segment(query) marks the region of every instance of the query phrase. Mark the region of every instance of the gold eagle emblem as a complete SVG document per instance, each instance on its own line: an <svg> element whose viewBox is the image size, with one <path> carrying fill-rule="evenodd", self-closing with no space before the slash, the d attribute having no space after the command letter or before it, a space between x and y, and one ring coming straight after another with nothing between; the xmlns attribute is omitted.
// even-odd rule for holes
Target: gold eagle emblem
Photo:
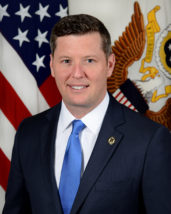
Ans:
<svg viewBox="0 0 171 214"><path fill-rule="evenodd" d="M139 71L143 74L142 80L145 84L146 79L149 77L153 80L158 74L158 70L152 67L151 70L147 75L141 71L145 71L144 66L145 61L151 61L153 49L148 51L149 44L150 40L149 41L148 33L150 33L150 29L145 28L144 23L144 18L142 13L138 2L134 2L134 13L131 18L131 21L125 29L125 30L119 38L118 41L115 41L113 47L112 45L112 50L115 55L116 60L116 64L113 72L111 77L108 79L107 84L108 91L113 94L122 85L123 85L128 78L128 72L128 68L136 61L140 60L144 51L146 43L146 35L147 37L147 49L146 56L141 63L141 67ZM167 127L171 130L171 98L168 98L165 104L159 111L155 112L149 109L146 110L145 115L152 120L162 124ZM153 23L154 16L156 11L161 8L157 5L154 10L149 15ZM143 93L141 93L141 85L137 85L135 81L134 84L138 90L141 96L146 100L146 99ZM170 90L171 86L169 85L164 88L167 93L163 96L166 96L171 93ZM158 33L160 29L159 27L155 22L156 31ZM156 95L156 89L153 95L153 100ZM164 97L160 95L160 98ZM154 45L154 38L153 43Z"/></svg>

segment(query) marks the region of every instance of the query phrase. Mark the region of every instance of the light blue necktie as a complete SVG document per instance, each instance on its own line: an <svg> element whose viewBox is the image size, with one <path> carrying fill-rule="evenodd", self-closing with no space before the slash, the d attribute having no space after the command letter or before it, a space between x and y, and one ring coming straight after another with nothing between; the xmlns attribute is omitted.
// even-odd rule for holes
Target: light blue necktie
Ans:
<svg viewBox="0 0 171 214"><path fill-rule="evenodd" d="M59 187L59 191L64 214L69 214L71 210L76 194L77 193L80 182L81 173L82 161L82 155L80 142L79 138L79 134L85 126L84 123L83 124L81 120L74 120L72 125L73 125L72 133L71 134L68 141L67 147L65 153L61 175Z"/></svg>

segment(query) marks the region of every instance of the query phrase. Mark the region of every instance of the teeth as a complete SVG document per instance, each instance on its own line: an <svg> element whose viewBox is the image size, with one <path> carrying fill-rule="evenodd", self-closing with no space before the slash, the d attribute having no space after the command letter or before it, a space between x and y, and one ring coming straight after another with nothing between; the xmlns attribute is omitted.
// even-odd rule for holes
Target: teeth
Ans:
<svg viewBox="0 0 171 214"><path fill-rule="evenodd" d="M84 88L84 86L72 86L73 89L79 90Z"/></svg>

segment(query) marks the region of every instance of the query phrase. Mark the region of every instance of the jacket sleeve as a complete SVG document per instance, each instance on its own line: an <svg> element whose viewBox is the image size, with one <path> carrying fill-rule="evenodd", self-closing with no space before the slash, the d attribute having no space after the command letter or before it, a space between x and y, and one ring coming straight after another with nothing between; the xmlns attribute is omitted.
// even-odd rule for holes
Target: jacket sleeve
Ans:
<svg viewBox="0 0 171 214"><path fill-rule="evenodd" d="M16 135L13 149L12 156L10 172L8 182L7 190L5 200L5 205L2 214L31 214L31 209L30 204L29 197L25 184L24 176L22 170L20 160L19 140L19 130Z"/></svg>
<svg viewBox="0 0 171 214"><path fill-rule="evenodd" d="M145 213L152 214L159 214L163 213L166 214L170 214L171 212L171 135L168 130L164 127L160 127L154 135L150 143L147 151L144 165L144 169L142 183L142 190L144 199L144 203L146 211Z"/></svg>

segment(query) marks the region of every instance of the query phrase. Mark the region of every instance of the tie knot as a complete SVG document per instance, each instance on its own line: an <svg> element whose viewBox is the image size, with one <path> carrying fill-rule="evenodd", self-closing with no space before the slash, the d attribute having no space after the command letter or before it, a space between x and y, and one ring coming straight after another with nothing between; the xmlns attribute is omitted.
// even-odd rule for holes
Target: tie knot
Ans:
<svg viewBox="0 0 171 214"><path fill-rule="evenodd" d="M81 131L85 128L85 124L80 120L75 120L72 122L73 126L73 132L72 130L73 134L74 134L78 135L80 132Z"/></svg>

